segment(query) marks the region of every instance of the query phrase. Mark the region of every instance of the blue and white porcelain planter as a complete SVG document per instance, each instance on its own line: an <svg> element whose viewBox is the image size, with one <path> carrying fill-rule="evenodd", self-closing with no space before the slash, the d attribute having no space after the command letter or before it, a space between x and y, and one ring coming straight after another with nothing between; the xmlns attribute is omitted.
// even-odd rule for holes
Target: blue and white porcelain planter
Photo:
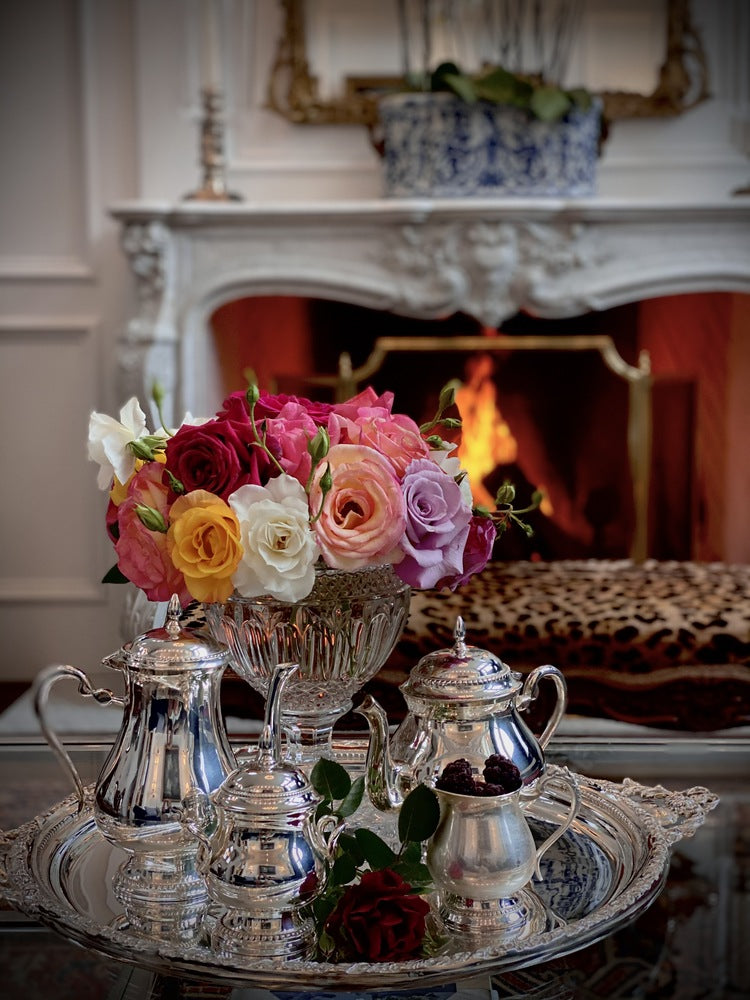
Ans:
<svg viewBox="0 0 750 1000"><path fill-rule="evenodd" d="M398 197L417 196L438 197L487 196L588 196L594 194L602 107L596 100L588 110L573 109L562 121L544 122L517 108L483 102L471 105L448 93L400 93L380 99L380 116L383 128L385 195Z"/></svg>

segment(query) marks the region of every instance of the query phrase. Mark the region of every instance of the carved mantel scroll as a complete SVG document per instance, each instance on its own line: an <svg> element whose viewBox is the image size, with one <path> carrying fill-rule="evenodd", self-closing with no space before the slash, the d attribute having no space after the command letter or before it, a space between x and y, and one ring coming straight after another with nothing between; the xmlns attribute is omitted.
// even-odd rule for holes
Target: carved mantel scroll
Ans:
<svg viewBox="0 0 750 1000"><path fill-rule="evenodd" d="M377 201L254 206L122 205L112 211L123 227L123 244L137 281L140 306L123 333L119 361L122 394L148 395L155 377L163 383L176 411L211 412L218 403L215 351L206 332L208 316L221 303L247 295L288 294L330 299L427 319L464 311L494 328L521 309L545 318L567 317L657 295L707 290L750 291L750 202L738 201L701 205L607 202L599 199L588 202L526 201L396 202Z"/></svg>

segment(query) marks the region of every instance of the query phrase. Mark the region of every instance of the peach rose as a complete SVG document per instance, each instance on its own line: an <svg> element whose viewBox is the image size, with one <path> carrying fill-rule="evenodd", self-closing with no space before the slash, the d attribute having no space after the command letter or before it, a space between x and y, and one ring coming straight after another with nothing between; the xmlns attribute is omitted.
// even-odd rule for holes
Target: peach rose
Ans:
<svg viewBox="0 0 750 1000"><path fill-rule="evenodd" d="M188 590L192 597L200 602L220 602L228 599L233 590L231 578L240 562L243 552L240 537L240 527L236 515L220 497L203 490L196 490L177 499L171 507L167 543L170 556L176 568L182 572Z"/></svg>
<svg viewBox="0 0 750 1000"><path fill-rule="evenodd" d="M324 461L320 463L310 494L310 509L314 518L322 507L322 512L313 525L319 547L327 564L333 568L352 569L379 562L394 562L401 558L401 550L397 547L405 528L404 501L400 484L389 461L367 446L341 444L331 447ZM319 483L328 464L332 478L332 487L324 497Z"/></svg>

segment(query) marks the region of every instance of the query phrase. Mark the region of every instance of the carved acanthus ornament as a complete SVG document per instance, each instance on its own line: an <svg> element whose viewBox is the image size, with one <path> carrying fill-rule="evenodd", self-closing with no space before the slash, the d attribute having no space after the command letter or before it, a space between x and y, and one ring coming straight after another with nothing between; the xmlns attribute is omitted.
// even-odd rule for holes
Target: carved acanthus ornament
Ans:
<svg viewBox="0 0 750 1000"><path fill-rule="evenodd" d="M124 227L121 239L121 246L127 257L137 281L137 292L143 313L155 313L159 307L165 285L166 263L165 259L169 236L165 226L159 222L152 221L144 223L129 223Z"/></svg>
<svg viewBox="0 0 750 1000"><path fill-rule="evenodd" d="M385 247L386 265L394 275L395 293L391 307L409 313L431 312L436 315L462 311L477 318L485 325L495 326L544 295L544 286L559 276L583 268L592 261L592 253L585 240L585 227L575 223L546 224L479 221L466 224L456 222L400 227Z"/></svg>

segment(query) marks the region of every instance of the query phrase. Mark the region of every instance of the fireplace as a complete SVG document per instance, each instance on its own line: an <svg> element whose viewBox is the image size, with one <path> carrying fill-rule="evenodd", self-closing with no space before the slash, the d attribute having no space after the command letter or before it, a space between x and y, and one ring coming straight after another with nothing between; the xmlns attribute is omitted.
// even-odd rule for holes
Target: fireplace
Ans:
<svg viewBox="0 0 750 1000"><path fill-rule="evenodd" d="M637 365L640 350L648 350L654 361L654 412L659 431L654 440L650 553L665 558L728 558L727 537L739 552L750 547L738 525L740 510L727 522L725 501L741 473L732 470L727 450L744 438L736 385L729 383L733 351L747 375L747 297L732 293L750 290L750 209L745 201L698 206L592 202L377 202L270 206L122 206L113 212L123 223L123 244L138 279L140 310L127 327L120 349L121 394L146 395L155 376L164 384L174 411L213 412L225 388L237 388L243 367L254 367L261 383L274 377L280 391L310 391L310 375L335 372L340 352L348 351L356 368L383 332L423 336L474 335L499 328L518 337L541 327L547 334L612 334L627 365ZM540 550L523 550L525 556L627 554L633 519L626 469L626 388L591 377L597 357L555 359L547 372L540 357L496 357L503 416L513 425L523 460L505 472L531 488L557 476L556 528L536 535ZM523 384L539 387L536 409L551 400L539 437L560 434L554 445L555 469L541 467L524 408L530 406ZM415 377L401 364L374 375L375 384L394 389L401 409L414 397ZM616 475L597 480L579 466L582 430ZM429 387L436 392L443 376L456 375L456 356L431 356ZM560 406L561 375L582 408ZM734 425L718 418L716 408L735 412ZM562 411L575 425L570 433L558 427ZM212 315L217 337L208 335Z"/></svg>

